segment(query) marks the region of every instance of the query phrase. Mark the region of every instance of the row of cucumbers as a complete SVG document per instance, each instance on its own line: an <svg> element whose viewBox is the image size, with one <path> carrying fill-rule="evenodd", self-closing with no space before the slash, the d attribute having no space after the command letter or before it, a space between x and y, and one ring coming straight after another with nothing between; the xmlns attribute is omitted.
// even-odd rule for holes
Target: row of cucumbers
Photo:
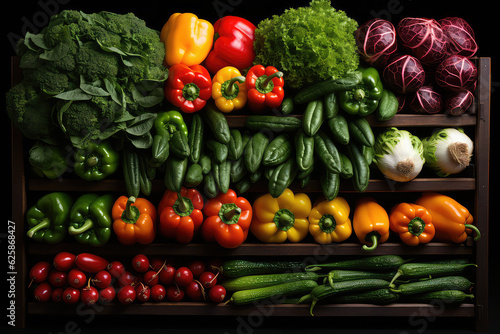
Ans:
<svg viewBox="0 0 500 334"><path fill-rule="evenodd" d="M314 170L318 170L324 195L331 200L338 194L341 179L352 179L355 190L364 191L367 187L370 175L369 166L373 158L374 135L369 123L364 117L348 117L341 116L342 120L337 119L340 114L337 110L335 119L326 119L332 115L331 107L325 109L322 98L308 103L301 117L286 115L252 115L247 117L243 128L230 128L224 114L209 104L200 112L192 115L186 136L180 134L171 139L170 152L164 163L154 166L163 170L165 187L172 191L179 191L182 186L191 187L201 186L205 195L209 198L216 196L219 191L225 193L232 186L240 194L248 190L253 183L263 179L267 180L269 193L276 198L296 179L303 187L307 185ZM157 155L165 153L154 145L150 161L158 160Z"/></svg>
<svg viewBox="0 0 500 334"><path fill-rule="evenodd" d="M249 304L269 300L275 304L288 303L310 303L311 316L316 303L352 303L384 305L399 301L419 303L434 303L439 301L445 304L458 304L475 297L470 293L473 284L467 276L469 268L477 266L466 259L458 258L428 262L413 262L396 255L380 255L305 266L300 261L280 261L264 262L241 260L229 260L224 263L221 270L225 279L222 284L232 295L229 301L236 305Z"/></svg>

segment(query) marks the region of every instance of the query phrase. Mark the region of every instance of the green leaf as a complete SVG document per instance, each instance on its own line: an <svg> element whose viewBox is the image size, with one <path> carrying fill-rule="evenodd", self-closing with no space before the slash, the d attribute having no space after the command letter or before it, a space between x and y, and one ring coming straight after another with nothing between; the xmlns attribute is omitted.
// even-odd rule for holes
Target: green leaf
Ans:
<svg viewBox="0 0 500 334"><path fill-rule="evenodd" d="M61 42L55 46L52 50L47 50L41 54L40 54L39 58L42 59L49 61L54 61L59 60L67 55L69 51L69 45L65 43Z"/></svg>
<svg viewBox="0 0 500 334"><path fill-rule="evenodd" d="M89 84L80 84L80 89L84 92L90 95L95 96L110 96L110 93L103 89L99 87L94 86Z"/></svg>
<svg viewBox="0 0 500 334"><path fill-rule="evenodd" d="M57 110L57 120L60 127L64 134L65 132L66 134L66 130L64 125L63 124L62 118L65 111L66 112L68 110L71 105L73 101L71 100L70 100Z"/></svg>
<svg viewBox="0 0 500 334"><path fill-rule="evenodd" d="M61 93L58 94L53 97L56 98L63 100L79 101L90 100L92 99L92 96L86 93L80 88L77 88L72 90Z"/></svg>
<svg viewBox="0 0 500 334"><path fill-rule="evenodd" d="M139 136L127 135L127 139L132 143L132 145L139 149L147 149L151 147L153 142L153 138L150 132L147 132L147 133L141 136Z"/></svg>
<svg viewBox="0 0 500 334"><path fill-rule="evenodd" d="M155 120L157 116L157 114L149 113L144 113L146 114L142 114L135 118L134 122L125 130L126 132L135 136L142 136L149 132L153 126Z"/></svg>

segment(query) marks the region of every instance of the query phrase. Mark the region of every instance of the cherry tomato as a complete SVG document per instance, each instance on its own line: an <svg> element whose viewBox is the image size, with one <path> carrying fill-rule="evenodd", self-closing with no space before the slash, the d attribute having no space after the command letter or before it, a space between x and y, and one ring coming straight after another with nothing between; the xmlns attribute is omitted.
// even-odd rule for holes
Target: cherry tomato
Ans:
<svg viewBox="0 0 500 334"><path fill-rule="evenodd" d="M107 271L106 270L102 270L95 275L93 280L92 281L95 286L99 289L103 289L111 285L112 278L111 274Z"/></svg>
<svg viewBox="0 0 500 334"><path fill-rule="evenodd" d="M203 287L208 289L216 285L217 281L217 274L213 274L215 273L209 271L202 273L199 278L200 283L204 286Z"/></svg>
<svg viewBox="0 0 500 334"><path fill-rule="evenodd" d="M187 285L185 289L185 292L188 297L195 301L200 301L204 300L204 293L203 288L200 284L200 283L196 281L193 281Z"/></svg>
<svg viewBox="0 0 500 334"><path fill-rule="evenodd" d="M174 281L176 269L172 266L167 264L160 272L159 275L159 281L163 284L168 286L169 285L174 284Z"/></svg>
<svg viewBox="0 0 500 334"><path fill-rule="evenodd" d="M121 275L118 279L118 285L121 287L128 285L131 285L135 280L136 282L136 277L131 273L129 271L125 271L122 276Z"/></svg>
<svg viewBox="0 0 500 334"><path fill-rule="evenodd" d="M196 278L200 277L201 274L206 271L206 265L204 261L199 260L195 260L190 263L189 268L192 272L193 273L193 277Z"/></svg>
<svg viewBox="0 0 500 334"><path fill-rule="evenodd" d="M155 285L159 283L159 274L155 271L151 270L144 273L144 275L143 280L145 284L149 285L150 287Z"/></svg>
<svg viewBox="0 0 500 334"><path fill-rule="evenodd" d="M164 286L160 284L157 284L151 287L151 299L156 302L160 302L161 301L165 298L166 294L166 290Z"/></svg>
<svg viewBox="0 0 500 334"><path fill-rule="evenodd" d="M207 266L207 270L213 272L213 273L217 273L220 272L220 268L222 267L223 261L220 259L212 259L208 261Z"/></svg>
<svg viewBox="0 0 500 334"><path fill-rule="evenodd" d="M31 283L40 283L44 282L48 278L50 270L50 263L43 261L37 263L31 268L30 273Z"/></svg>
<svg viewBox="0 0 500 334"><path fill-rule="evenodd" d="M99 297L99 293L97 289L96 288L89 285L81 289L81 301L86 305L90 305L94 304L98 301Z"/></svg>
<svg viewBox="0 0 500 334"><path fill-rule="evenodd" d="M105 288L100 290L99 293L99 299L100 303L105 304L110 303L115 297L116 293L115 289L111 286L109 286Z"/></svg>
<svg viewBox="0 0 500 334"><path fill-rule="evenodd" d="M71 287L67 287L63 292L63 296L62 300L66 303L71 304L73 304L79 301L80 297L80 289L70 286Z"/></svg>
<svg viewBox="0 0 500 334"><path fill-rule="evenodd" d="M72 269L75 265L75 261L76 257L74 254L67 252L60 252L54 257L53 261L53 265L56 270L63 271L68 271Z"/></svg>
<svg viewBox="0 0 500 334"><path fill-rule="evenodd" d="M193 280L193 275L190 269L186 267L181 267L176 270L175 277L175 281L179 286L184 287L185 287L190 284Z"/></svg>
<svg viewBox="0 0 500 334"><path fill-rule="evenodd" d="M215 303L219 303L223 301L226 295L226 289L221 285L216 285L213 287L209 289L208 295L210 300Z"/></svg>
<svg viewBox="0 0 500 334"><path fill-rule="evenodd" d="M64 289L61 287L59 288L57 288L53 289L51 296L51 300L56 303L61 302Z"/></svg>
<svg viewBox="0 0 500 334"><path fill-rule="evenodd" d="M48 281L51 285L52 287L57 288L65 286L67 283L67 279L68 275L67 272L65 272L54 270L55 271L51 271L48 277Z"/></svg>
<svg viewBox="0 0 500 334"><path fill-rule="evenodd" d="M147 302L150 298L151 294L151 290L149 286L147 285L142 284L138 284L135 288L136 292L136 299L140 302Z"/></svg>
<svg viewBox="0 0 500 334"><path fill-rule="evenodd" d="M148 271L150 264L150 262L147 256L143 254L137 254L132 260L132 266L135 271L142 273Z"/></svg>
<svg viewBox="0 0 500 334"><path fill-rule="evenodd" d="M48 282L42 282L41 284L36 287L34 291L34 295L35 299L39 302L47 302L51 299L52 289L52 288Z"/></svg>
<svg viewBox="0 0 500 334"><path fill-rule="evenodd" d="M94 254L86 253L82 253L77 255L75 259L75 265L83 271L90 273L96 273L106 269L108 264L109 264L107 260L101 257Z"/></svg>
<svg viewBox="0 0 500 334"><path fill-rule="evenodd" d="M117 298L120 303L126 305L127 305L133 302L136 298L136 292L133 286L129 285L128 285L121 287L117 294Z"/></svg>
<svg viewBox="0 0 500 334"><path fill-rule="evenodd" d="M172 285L168 287L166 291L166 296L167 300L174 302L182 301L184 297L185 294L183 289L181 289L174 285Z"/></svg>
<svg viewBox="0 0 500 334"><path fill-rule="evenodd" d="M113 261L108 264L106 270L110 273L113 278L118 279L122 276L125 271L124 265L121 262L117 261Z"/></svg>
<svg viewBox="0 0 500 334"><path fill-rule="evenodd" d="M76 288L80 288L84 286L86 282L86 275L80 270L76 268L73 268L68 274L68 284L73 287Z"/></svg>
<svg viewBox="0 0 500 334"><path fill-rule="evenodd" d="M164 262L164 260L159 257L153 257L150 261L150 269L154 271L159 271L162 266Z"/></svg>

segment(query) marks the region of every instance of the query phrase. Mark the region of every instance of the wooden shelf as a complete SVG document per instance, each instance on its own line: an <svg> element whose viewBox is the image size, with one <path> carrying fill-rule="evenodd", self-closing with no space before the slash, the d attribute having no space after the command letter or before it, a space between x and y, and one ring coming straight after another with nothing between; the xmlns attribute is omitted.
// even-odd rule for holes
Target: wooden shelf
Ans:
<svg viewBox="0 0 500 334"><path fill-rule="evenodd" d="M173 303L167 302L149 303L124 305L113 303L107 305L99 305L99 315L125 315L129 316L136 315L189 315L246 316L262 309L262 307L272 308L274 316L296 316L311 317L309 313L310 305L284 304L271 305L267 304L259 306L251 305L234 306L236 305L211 304L200 302L181 302ZM343 317L369 316L388 317L400 316L409 317L417 311L428 312L423 314L435 314L438 310L440 316L453 317L474 317L474 304L462 304L456 307L448 307L443 309L440 305L405 303L396 303L388 305L356 304L339 304L317 305L314 309L314 316ZM43 303L29 302L28 307L28 314L35 315L74 315L77 307L69 306L65 304L51 304L49 308Z"/></svg>

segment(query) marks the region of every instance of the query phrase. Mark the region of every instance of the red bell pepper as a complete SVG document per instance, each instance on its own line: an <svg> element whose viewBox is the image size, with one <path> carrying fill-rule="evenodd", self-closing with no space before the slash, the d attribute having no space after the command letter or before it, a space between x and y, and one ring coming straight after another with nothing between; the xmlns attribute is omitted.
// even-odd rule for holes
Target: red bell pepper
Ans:
<svg viewBox="0 0 500 334"><path fill-rule="evenodd" d="M164 94L166 99L184 112L191 113L198 111L204 107L208 99L210 99L212 92L212 84L210 75L205 67L201 65L196 65L188 66L184 64L175 64L169 68L169 75L164 87Z"/></svg>
<svg viewBox="0 0 500 334"><path fill-rule="evenodd" d="M203 211L206 218L201 228L202 235L205 240L209 242L216 242L225 248L235 248L239 246L246 240L252 218L252 206L248 200L242 197L238 197L234 190L230 189L225 193L220 192L217 196L207 201Z"/></svg>
<svg viewBox="0 0 500 334"><path fill-rule="evenodd" d="M223 67L232 66L241 71L251 66L255 58L255 53L253 45L255 37L255 32L256 26L244 18L233 16L226 16L217 20L214 25L214 29L215 33L213 47L205 60L204 64L210 73L214 74Z"/></svg>
<svg viewBox="0 0 500 334"><path fill-rule="evenodd" d="M198 231L203 221L203 215L202 211L204 204L202 196L196 189L190 189L182 187L179 194L169 190L165 192L158 207L159 217L159 230L163 237L174 239L180 243L186 244L190 242Z"/></svg>
<svg viewBox="0 0 500 334"><path fill-rule="evenodd" d="M264 67L263 65L254 65L248 72L246 78L246 84L248 93L247 102L250 109L257 112L266 109L278 108L281 104L284 98L284 86L283 73L277 70L275 67L271 66Z"/></svg>

